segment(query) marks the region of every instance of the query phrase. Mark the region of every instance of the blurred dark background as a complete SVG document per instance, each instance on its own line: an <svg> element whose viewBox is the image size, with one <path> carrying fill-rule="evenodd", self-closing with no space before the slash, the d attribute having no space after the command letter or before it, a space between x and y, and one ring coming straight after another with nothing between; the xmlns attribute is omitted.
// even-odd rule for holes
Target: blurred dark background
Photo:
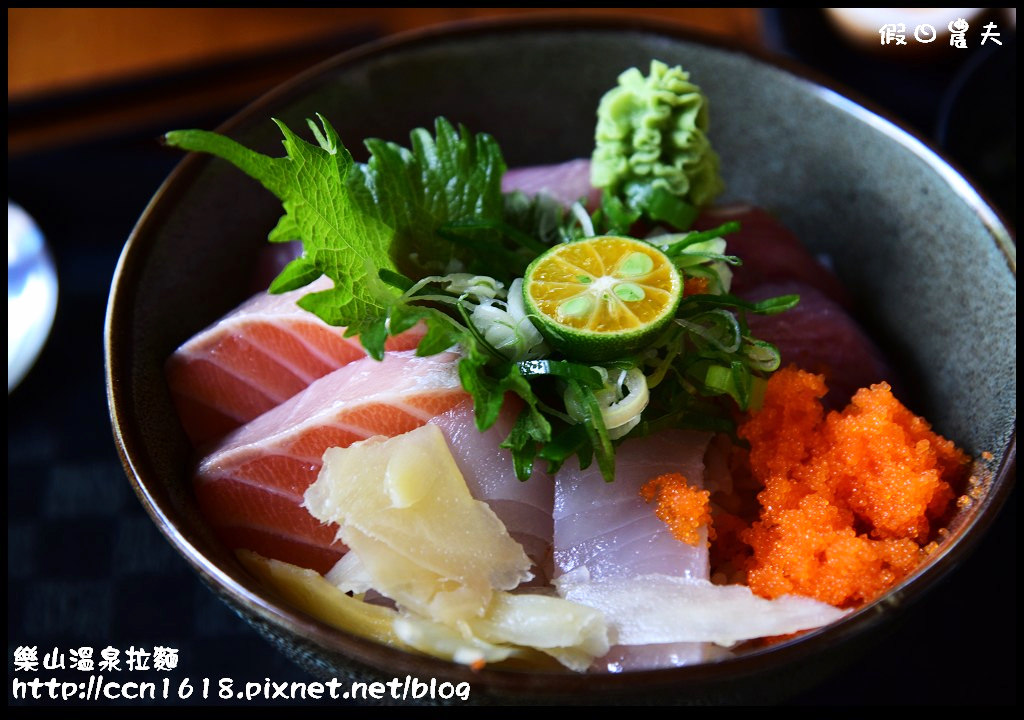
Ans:
<svg viewBox="0 0 1024 720"><path fill-rule="evenodd" d="M519 9L138 9L8 9L8 195L35 218L50 245L60 282L59 306L53 330L36 364L8 399L8 677L12 679L15 648L36 645L40 661L54 648L65 653L83 646L120 648L176 647L179 667L170 673L131 672L131 680L234 677L235 682L309 679L216 599L157 531L130 489L113 445L103 386L102 332L107 294L117 258L136 220L180 156L159 146L155 137L173 127L214 127L264 91L333 54L392 33L449 21L523 14ZM860 33L844 30L822 10L762 9L611 9L608 13L640 15L699 31L760 53L788 57L896 120L945 153L981 190L1012 225L1016 219L1016 73L1015 16L995 8L971 17L966 49L954 48L943 34L925 46L913 40L914 15L882 19L907 24L907 46L881 45L877 24ZM908 612L904 620L863 657L851 658L848 670L790 700L794 705L946 704L1005 704L1016 703L1016 506L1013 498L977 551L953 577ZM983 26L994 21L1002 44L979 44ZM76 678L76 670L40 673Z"/></svg>

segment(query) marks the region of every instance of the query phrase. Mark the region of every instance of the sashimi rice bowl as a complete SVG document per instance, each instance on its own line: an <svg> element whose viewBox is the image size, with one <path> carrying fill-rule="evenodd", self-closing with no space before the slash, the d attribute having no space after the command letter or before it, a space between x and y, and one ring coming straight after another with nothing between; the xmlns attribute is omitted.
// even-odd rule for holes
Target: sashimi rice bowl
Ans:
<svg viewBox="0 0 1024 720"><path fill-rule="evenodd" d="M824 674L823 647L856 643L891 608L903 605L944 574L992 518L1008 492L1015 453L1015 250L997 216L944 162L911 136L828 90L740 53L644 29L488 26L421 35L339 57L264 98L219 131L173 130L165 144L191 152L145 213L121 259L108 314L108 381L118 446L148 511L208 583L299 662L322 676L416 673L470 683L486 696L600 700L641 692L678 701L780 696Z"/></svg>

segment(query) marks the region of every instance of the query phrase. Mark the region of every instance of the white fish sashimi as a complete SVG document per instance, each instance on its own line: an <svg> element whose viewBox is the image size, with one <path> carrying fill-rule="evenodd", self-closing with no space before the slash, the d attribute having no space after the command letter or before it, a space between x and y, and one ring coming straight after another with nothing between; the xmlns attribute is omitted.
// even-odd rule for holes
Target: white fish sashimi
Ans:
<svg viewBox="0 0 1024 720"><path fill-rule="evenodd" d="M555 477L555 561L557 575L583 569L594 578L619 580L629 584L638 576L653 573L703 579L709 578L709 559L705 529L699 530L700 541L695 547L679 542L640 495L640 487L653 477L668 473L682 473L691 486L702 486L705 472L703 459L711 436L702 432L673 430L650 437L630 440L617 447L615 483L605 483L596 465L583 470L567 465ZM662 641L656 644L612 647L609 653L594 662L594 670L614 672L694 664L706 661L714 650L706 643Z"/></svg>
<svg viewBox="0 0 1024 720"><path fill-rule="evenodd" d="M665 643L641 645L616 645L595 664L594 670L614 673L676 667L714 661L730 655L730 651L710 643Z"/></svg>
<svg viewBox="0 0 1024 720"><path fill-rule="evenodd" d="M590 177L590 159L575 159L559 164L518 168L507 170L502 179L502 191L507 193L518 190L528 195L543 193L553 197L566 207L582 199L587 207L595 207L600 203L601 190L591 186Z"/></svg>
<svg viewBox="0 0 1024 720"><path fill-rule="evenodd" d="M848 612L810 598L789 595L770 600L756 596L748 587L739 585L713 585L710 581L659 575L642 575L626 579L591 580L585 568L580 568L555 580L561 596L571 600L601 610L619 645L642 645L672 642L708 642L727 647L746 640L764 637L789 634L822 626L842 618Z"/></svg>
<svg viewBox="0 0 1024 720"><path fill-rule="evenodd" d="M468 400L431 420L444 434L458 466L474 498L486 502L506 526L511 536L521 543L534 564L538 577L551 578L550 556L553 539L553 521L554 481L537 463L530 479L524 482L517 481L510 452L500 446L515 420L515 408L507 402L494 426L482 433L476 428L472 403Z"/></svg>
<svg viewBox="0 0 1024 720"><path fill-rule="evenodd" d="M703 458L711 435L703 432L672 430L649 437L630 440L617 447L615 482L605 483L595 463L582 472L571 460L555 476L554 552L557 575L585 565L594 579L623 578L652 573L708 579L709 561L705 529L701 529L701 542L694 546L679 542L640 495L640 487L653 477L668 473L682 473L692 486L702 487L704 474Z"/></svg>

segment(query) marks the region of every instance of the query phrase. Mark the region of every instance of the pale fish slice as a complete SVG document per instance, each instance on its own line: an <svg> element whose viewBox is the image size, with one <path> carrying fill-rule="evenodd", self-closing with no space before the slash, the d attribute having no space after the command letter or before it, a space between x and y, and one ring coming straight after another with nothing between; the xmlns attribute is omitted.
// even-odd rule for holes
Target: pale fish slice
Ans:
<svg viewBox="0 0 1024 720"><path fill-rule="evenodd" d="M621 645L646 645L678 642L691 643L710 642L725 647L751 639L788 634L816 628L837 621L848 612L810 598L788 595L771 600L756 596L744 585L714 585L708 581L662 575L643 575L627 579L619 578L591 579L585 568L579 568L555 580L560 596L599 609L608 621L615 642Z"/></svg>
<svg viewBox="0 0 1024 720"><path fill-rule="evenodd" d="M627 578L642 574L659 573L681 577L708 578L709 564L706 542L691 546L677 540L640 495L641 486L652 478L665 473L682 473L692 486L702 487L704 472L703 457L711 435L700 432L671 430L650 437L628 440L617 448L615 483L605 483L595 463L582 472L572 459L555 475L554 552L557 575L585 565L594 578Z"/></svg>
<svg viewBox="0 0 1024 720"><path fill-rule="evenodd" d="M530 479L522 483L516 478L510 451L499 447L510 430L520 407L514 400L507 400L496 423L483 434L476 428L472 402L468 400L430 421L442 430L457 464L473 497L486 502L502 521L513 538L521 543L532 561L539 580L549 579L551 575L551 547L553 540L553 521L554 479L542 470L543 463L538 462Z"/></svg>
<svg viewBox="0 0 1024 720"><path fill-rule="evenodd" d="M556 476L555 533L555 553L556 573L568 572L578 567L587 567L594 577L628 579L647 573L663 573L682 577L709 578L709 563L705 529L701 529L699 544L692 546L679 542L640 495L640 487L651 478L667 473L682 473L691 485L702 486L705 471L703 460L710 438L708 433L675 430L625 442L616 449L616 482L609 484L604 482L596 465L582 471L571 460ZM616 646L594 663L594 670L615 672L692 664L705 661L712 650L708 643L662 643L655 646Z"/></svg>

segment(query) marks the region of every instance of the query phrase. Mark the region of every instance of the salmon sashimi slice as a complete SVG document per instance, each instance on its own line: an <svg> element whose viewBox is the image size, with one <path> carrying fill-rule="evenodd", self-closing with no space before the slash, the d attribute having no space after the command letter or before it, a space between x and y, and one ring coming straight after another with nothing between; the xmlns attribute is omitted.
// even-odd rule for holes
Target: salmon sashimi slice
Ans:
<svg viewBox="0 0 1024 720"><path fill-rule="evenodd" d="M305 491L317 478L325 451L331 447L343 447L376 435L395 436L422 425L467 399L457 374L457 355L451 353L419 358L411 351L388 353L381 362L368 358L359 359L313 382L295 396L228 435L200 462L193 484L201 510L223 541L232 548L245 548L273 558L326 573L345 552L345 546L334 541L338 527L319 523L302 505Z"/></svg>
<svg viewBox="0 0 1024 720"><path fill-rule="evenodd" d="M329 288L332 281L323 277L308 287L278 295L260 293L179 347L167 362L165 375L185 432L196 447L217 439L287 400L319 378L367 355L356 337L344 337L345 328L327 325L315 315L298 307L296 301L308 292ZM387 341L388 350L407 350L415 347L422 336L422 329L417 328Z"/></svg>

